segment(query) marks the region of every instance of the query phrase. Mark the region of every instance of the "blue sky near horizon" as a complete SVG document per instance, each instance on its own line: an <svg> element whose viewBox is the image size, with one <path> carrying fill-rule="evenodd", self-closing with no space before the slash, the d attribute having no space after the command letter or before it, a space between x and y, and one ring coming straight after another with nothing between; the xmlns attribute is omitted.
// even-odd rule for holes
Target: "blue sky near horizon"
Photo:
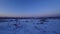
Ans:
<svg viewBox="0 0 60 34"><path fill-rule="evenodd" d="M53 15L60 14L60 9L59 11L60 7L60 0L0 0L0 16L42 16Z"/></svg>

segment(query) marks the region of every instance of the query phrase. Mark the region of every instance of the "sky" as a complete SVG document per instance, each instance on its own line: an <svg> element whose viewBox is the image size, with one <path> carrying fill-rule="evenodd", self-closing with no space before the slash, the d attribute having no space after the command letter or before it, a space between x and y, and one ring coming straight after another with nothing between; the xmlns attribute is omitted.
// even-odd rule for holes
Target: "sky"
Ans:
<svg viewBox="0 0 60 34"><path fill-rule="evenodd" d="M58 15L60 14L60 0L0 0L0 16L45 16Z"/></svg>

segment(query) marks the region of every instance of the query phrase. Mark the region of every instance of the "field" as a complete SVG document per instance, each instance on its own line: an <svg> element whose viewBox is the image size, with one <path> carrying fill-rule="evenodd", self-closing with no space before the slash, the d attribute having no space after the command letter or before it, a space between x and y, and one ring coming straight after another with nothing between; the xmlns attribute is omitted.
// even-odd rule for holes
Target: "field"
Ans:
<svg viewBox="0 0 60 34"><path fill-rule="evenodd" d="M19 19L17 22L13 19L6 19L9 21L5 22L0 22L0 34L60 34L60 19L46 19L45 21L41 21L41 19Z"/></svg>

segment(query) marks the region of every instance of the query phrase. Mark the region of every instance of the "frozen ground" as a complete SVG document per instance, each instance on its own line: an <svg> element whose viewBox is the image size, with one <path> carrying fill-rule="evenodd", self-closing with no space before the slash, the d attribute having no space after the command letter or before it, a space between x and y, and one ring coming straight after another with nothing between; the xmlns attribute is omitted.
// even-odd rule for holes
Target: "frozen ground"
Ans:
<svg viewBox="0 0 60 34"><path fill-rule="evenodd" d="M16 22L14 21L10 21L12 22L8 21L10 22L0 22L0 34L60 34L60 19L47 19L47 22L44 22L42 25L39 19L22 19L17 22L18 26L16 28L16 23L15 25Z"/></svg>

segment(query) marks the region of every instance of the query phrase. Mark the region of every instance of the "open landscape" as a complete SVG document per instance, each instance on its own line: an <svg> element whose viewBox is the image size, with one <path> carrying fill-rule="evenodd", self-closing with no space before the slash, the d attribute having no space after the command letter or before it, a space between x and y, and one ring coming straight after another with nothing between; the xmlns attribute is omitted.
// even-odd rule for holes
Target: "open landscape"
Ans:
<svg viewBox="0 0 60 34"><path fill-rule="evenodd" d="M13 19L9 17L11 19L0 19L0 34L60 34L60 19L55 18L51 18L45 19L43 18L39 19L33 18L35 19L31 18L27 19L27 18L18 19L16 18Z"/></svg>
<svg viewBox="0 0 60 34"><path fill-rule="evenodd" d="M0 0L0 34L60 34L60 0Z"/></svg>

